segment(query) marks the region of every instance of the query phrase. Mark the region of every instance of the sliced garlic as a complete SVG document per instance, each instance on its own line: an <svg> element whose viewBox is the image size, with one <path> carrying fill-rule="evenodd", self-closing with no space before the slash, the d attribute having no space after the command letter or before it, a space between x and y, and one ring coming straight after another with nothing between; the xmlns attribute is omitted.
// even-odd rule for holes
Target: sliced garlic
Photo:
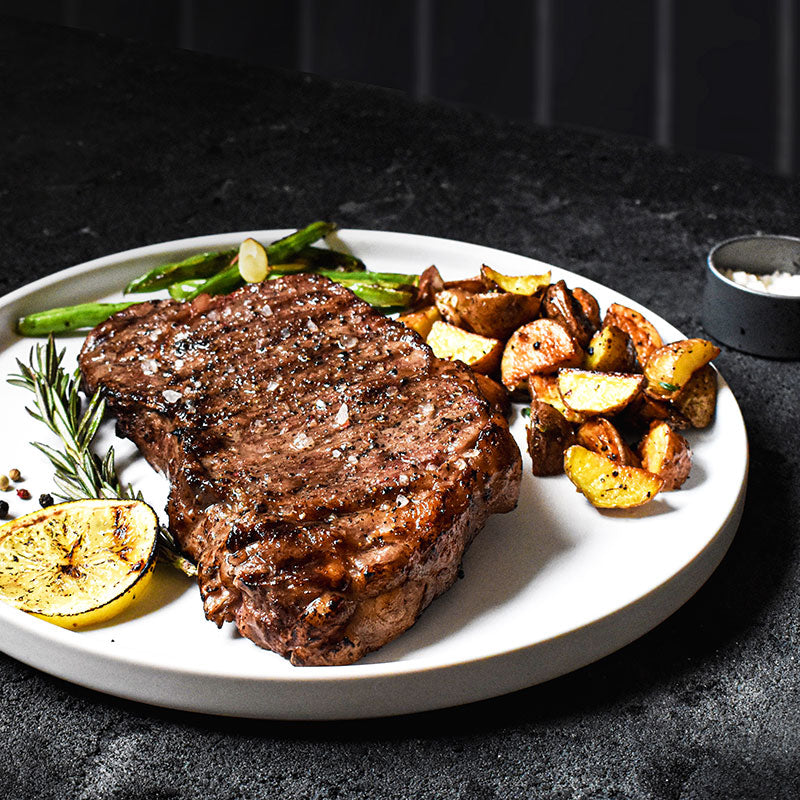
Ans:
<svg viewBox="0 0 800 800"><path fill-rule="evenodd" d="M267 277L268 271L268 259L266 251L262 245L251 237L242 242L239 249L238 266L241 277L247 282L254 283L262 281Z"/></svg>

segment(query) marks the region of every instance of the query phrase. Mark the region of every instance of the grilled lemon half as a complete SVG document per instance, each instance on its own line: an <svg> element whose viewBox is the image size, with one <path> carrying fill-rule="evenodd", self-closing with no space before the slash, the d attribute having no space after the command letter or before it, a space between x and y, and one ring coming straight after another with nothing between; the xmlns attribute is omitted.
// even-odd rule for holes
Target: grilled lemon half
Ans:
<svg viewBox="0 0 800 800"><path fill-rule="evenodd" d="M156 559L157 515L146 503L136 501L98 499L67 502L51 506L0 525L0 600L62 627L76 628L102 622L121 612L142 593L152 576Z"/></svg>

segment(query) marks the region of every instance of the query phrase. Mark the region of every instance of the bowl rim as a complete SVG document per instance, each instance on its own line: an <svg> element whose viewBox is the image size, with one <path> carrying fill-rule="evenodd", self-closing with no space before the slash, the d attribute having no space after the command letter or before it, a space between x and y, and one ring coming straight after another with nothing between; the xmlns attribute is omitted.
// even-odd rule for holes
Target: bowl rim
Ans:
<svg viewBox="0 0 800 800"><path fill-rule="evenodd" d="M782 240L797 243L800 247L800 236L794 236L785 234L757 233L735 236L718 242L711 247L706 257L707 270L716 278L725 284L741 292L759 297L766 297L778 301L789 301L800 302L800 295L788 295L756 289L737 283L723 274L714 262L717 252L723 247L737 242L755 240ZM751 274L769 274L752 272ZM799 270L796 274L800 276Z"/></svg>

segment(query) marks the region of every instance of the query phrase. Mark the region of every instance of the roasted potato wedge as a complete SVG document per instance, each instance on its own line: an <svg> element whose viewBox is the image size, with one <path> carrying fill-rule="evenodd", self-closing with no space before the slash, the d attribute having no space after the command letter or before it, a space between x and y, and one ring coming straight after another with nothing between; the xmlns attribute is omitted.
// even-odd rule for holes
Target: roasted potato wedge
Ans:
<svg viewBox="0 0 800 800"><path fill-rule="evenodd" d="M691 422L671 402L655 399L642 392L624 409L621 415L625 422L635 428L648 428L653 421L667 421L674 430L684 430L692 427Z"/></svg>
<svg viewBox="0 0 800 800"><path fill-rule="evenodd" d="M495 409L503 416L507 418L510 414L512 406L510 395L506 388L501 384L489 376L476 372L475 375L479 389L490 404Z"/></svg>
<svg viewBox="0 0 800 800"><path fill-rule="evenodd" d="M643 505L651 500L661 489L663 482L662 478L643 469L618 464L605 456L579 445L573 445L564 452L564 470L571 481L576 487L596 508L629 508Z"/></svg>
<svg viewBox="0 0 800 800"><path fill-rule="evenodd" d="M574 411L588 415L612 416L627 406L639 393L644 382L643 375L632 373L610 373L573 369L561 369L558 374L558 388L565 405Z"/></svg>
<svg viewBox="0 0 800 800"><path fill-rule="evenodd" d="M699 428L707 427L713 420L715 413L717 393L717 379L715 371L711 365L707 364L694 373L685 387L671 402L675 411L688 420L692 427Z"/></svg>
<svg viewBox="0 0 800 800"><path fill-rule="evenodd" d="M498 288L508 293L530 296L538 293L551 283L551 271L542 274L521 276L506 276L483 264L481 268L481 276L484 286L489 290L494 290Z"/></svg>
<svg viewBox="0 0 800 800"><path fill-rule="evenodd" d="M452 360L459 360L469 365L473 370L486 374L492 373L498 368L503 352L503 343L496 339L484 337L464 330L448 323L441 321L435 321L427 338L427 342L437 357Z"/></svg>
<svg viewBox="0 0 800 800"><path fill-rule="evenodd" d="M576 424L581 424L587 420L587 416L574 411L565 405L558 390L557 374L533 374L528 377L528 386L531 398L547 403L557 409L567 421Z"/></svg>
<svg viewBox="0 0 800 800"><path fill-rule="evenodd" d="M416 310L434 305L436 292L437 293L445 288L444 282L438 269L435 265L431 265L421 273L417 290L417 297L414 308Z"/></svg>
<svg viewBox="0 0 800 800"><path fill-rule="evenodd" d="M446 289L436 294L436 307L447 322L464 328L480 335L504 340L510 337L512 333L524 324L531 321L537 317L541 301L537 295L530 296L500 292L489 292L473 293L460 289Z"/></svg>
<svg viewBox="0 0 800 800"><path fill-rule="evenodd" d="M694 373L706 365L720 353L720 349L708 340L700 339L684 339L663 346L651 354L645 365L644 372L646 380L645 390L649 395L661 399L673 399L686 387Z"/></svg>
<svg viewBox="0 0 800 800"><path fill-rule="evenodd" d="M689 476L692 464L691 449L686 439L676 432L665 421L652 422L651 428L639 444L639 452L643 468L663 478L662 491L671 491L679 488Z"/></svg>
<svg viewBox="0 0 800 800"><path fill-rule="evenodd" d="M528 450L531 458L533 475L540 476L560 474L564 469L564 451L574 443L575 437L573 427L556 408L547 403L533 399L530 406L530 419L527 431Z"/></svg>
<svg viewBox="0 0 800 800"><path fill-rule="evenodd" d="M529 375L536 373L544 374L554 372L563 367L578 366L583 362L583 350L562 324L554 320L542 318L529 323L519 328L509 339L502 354L501 371L502 381L507 388L512 391L525 383Z"/></svg>
<svg viewBox="0 0 800 800"><path fill-rule="evenodd" d="M596 417L585 422L576 430L576 443L605 456L619 464L627 466L641 467L640 458L625 441L613 423L604 417Z"/></svg>
<svg viewBox="0 0 800 800"><path fill-rule="evenodd" d="M397 317L398 321L413 329L424 338L427 338L434 322L441 319L441 315L435 306L426 306L418 310L402 314Z"/></svg>
<svg viewBox="0 0 800 800"><path fill-rule="evenodd" d="M633 372L636 367L636 359L630 336L626 332L614 325L606 325L594 333L587 347L583 365L584 369L605 372Z"/></svg>
<svg viewBox="0 0 800 800"><path fill-rule="evenodd" d="M641 313L620 304L611 304L608 309L603 321L603 326L614 325L626 332L630 336L641 368L646 364L650 356L654 351L663 346L663 340L655 328Z"/></svg>
<svg viewBox="0 0 800 800"><path fill-rule="evenodd" d="M595 297L588 291L580 287L576 287L570 291L580 305L586 318L589 322L593 331L598 330L601 326L601 317L599 304Z"/></svg>
<svg viewBox="0 0 800 800"><path fill-rule="evenodd" d="M587 347L595 329L585 314L581 305L567 287L565 281L561 280L545 289L541 310L542 316L561 322L581 347Z"/></svg>

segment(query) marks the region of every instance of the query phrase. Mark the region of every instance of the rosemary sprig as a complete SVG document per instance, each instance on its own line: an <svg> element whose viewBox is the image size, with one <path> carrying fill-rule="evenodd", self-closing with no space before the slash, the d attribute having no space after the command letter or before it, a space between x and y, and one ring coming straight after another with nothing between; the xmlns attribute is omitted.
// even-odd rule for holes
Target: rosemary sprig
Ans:
<svg viewBox="0 0 800 800"><path fill-rule="evenodd" d="M101 389L96 391L83 409L79 391L80 377L78 369L71 374L62 366L65 350L57 352L52 334L45 345L39 344L31 348L28 365L17 360L19 373L9 376L8 383L30 390L34 395L34 407L25 409L34 419L45 424L61 441L62 450L40 442L31 443L48 458L55 469L54 481L60 492L58 496L65 501L92 498L143 500L142 494L130 485L123 486L116 474L114 448L110 447L103 458L91 451L91 444L102 420L106 405ZM196 566L182 555L174 538L166 527L159 525L158 556L187 575L196 575Z"/></svg>

